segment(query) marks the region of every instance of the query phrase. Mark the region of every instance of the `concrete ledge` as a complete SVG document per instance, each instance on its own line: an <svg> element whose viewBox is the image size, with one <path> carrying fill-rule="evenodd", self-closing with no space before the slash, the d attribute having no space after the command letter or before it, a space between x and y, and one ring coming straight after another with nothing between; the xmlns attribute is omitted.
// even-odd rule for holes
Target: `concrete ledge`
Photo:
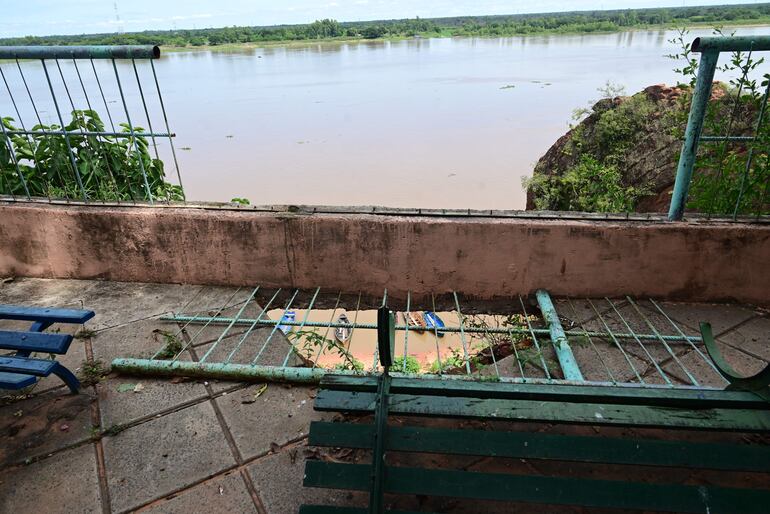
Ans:
<svg viewBox="0 0 770 514"><path fill-rule="evenodd" d="M387 287L390 295L438 293L456 290L481 299L527 293L543 287L556 295L585 296L644 296L695 301L735 301L764 305L770 304L770 273L766 270L770 253L770 224L703 222L684 223L547 219L428 217L395 215L278 213L178 208L75 206L0 202L0 275L195 284L284 286L379 294Z"/></svg>

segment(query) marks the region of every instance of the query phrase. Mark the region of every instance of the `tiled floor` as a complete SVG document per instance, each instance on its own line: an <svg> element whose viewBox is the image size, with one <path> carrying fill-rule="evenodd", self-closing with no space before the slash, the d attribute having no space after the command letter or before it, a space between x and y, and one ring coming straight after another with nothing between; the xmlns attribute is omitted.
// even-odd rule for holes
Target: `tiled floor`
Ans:
<svg viewBox="0 0 770 514"><path fill-rule="evenodd" d="M0 512L21 513L62 512L226 512L295 513L302 502L345 503L349 497L337 492L306 489L301 487L309 422L326 416L313 411L314 389L273 383L259 395L260 385L229 382L137 378L111 374L74 397L53 378L42 380L29 396L13 398L9 392L0 408ZM77 340L62 361L74 370L85 361L109 364L115 357L148 357L160 347L156 330L169 330L169 323L156 319L165 312L207 308L232 298L237 289L183 285L129 284L94 281L19 279L0 285L0 303L90 308L98 314L87 326L95 332ZM751 308L717 305L665 304L665 308L677 322L695 330L700 320L711 319L729 361L742 372L755 370L770 360L770 317ZM720 378L704 367L691 351L684 349L676 355L708 383L720 384ZM678 372L675 360L663 355L658 364L673 376ZM211 341L221 333L221 327L212 327L196 341ZM183 358L194 359L208 347L203 343ZM585 310L581 321L588 326L596 319ZM593 373L598 377L604 370L598 363ZM656 370L647 368L645 376L652 376ZM609 364L618 371L624 363Z"/></svg>

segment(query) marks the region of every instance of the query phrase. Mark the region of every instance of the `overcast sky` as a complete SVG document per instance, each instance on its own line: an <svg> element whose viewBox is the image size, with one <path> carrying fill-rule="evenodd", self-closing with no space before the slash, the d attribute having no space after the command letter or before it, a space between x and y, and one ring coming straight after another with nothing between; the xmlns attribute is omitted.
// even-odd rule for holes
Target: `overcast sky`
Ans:
<svg viewBox="0 0 770 514"><path fill-rule="evenodd" d="M106 32L218 27L236 25L266 25L304 23L323 18L332 18L343 21L420 17L434 17L468 15L510 14L580 10L732 4L763 2L751 0L631 0L625 1L607 0L351 0L103 0L0 0L0 37L36 35L96 33Z"/></svg>

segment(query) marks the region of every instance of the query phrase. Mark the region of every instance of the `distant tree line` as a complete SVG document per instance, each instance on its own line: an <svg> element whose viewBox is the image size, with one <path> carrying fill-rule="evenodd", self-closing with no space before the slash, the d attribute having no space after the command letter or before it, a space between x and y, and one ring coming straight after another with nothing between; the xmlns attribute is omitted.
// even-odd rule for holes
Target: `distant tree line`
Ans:
<svg viewBox="0 0 770 514"><path fill-rule="evenodd" d="M472 16L448 18L388 20L360 22L341 22L331 19L318 20L310 24L261 27L230 27L188 30L150 31L116 34L96 34L65 36L34 36L0 39L0 45L93 45L148 44L174 46L210 46L277 41L362 38L369 39L420 36L509 36L544 33L583 33L616 31L626 29L670 25L682 26L701 23L712 25L770 21L770 3L763 4L595 11L493 16Z"/></svg>

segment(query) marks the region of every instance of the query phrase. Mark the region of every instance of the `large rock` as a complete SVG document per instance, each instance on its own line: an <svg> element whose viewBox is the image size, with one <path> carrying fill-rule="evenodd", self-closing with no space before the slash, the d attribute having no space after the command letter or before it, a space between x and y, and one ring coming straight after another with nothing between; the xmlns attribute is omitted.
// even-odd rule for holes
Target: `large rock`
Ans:
<svg viewBox="0 0 770 514"><path fill-rule="evenodd" d="M650 86L633 96L602 99L593 106L588 115L557 141L536 164L533 175L535 179L560 176L575 168L587 155L602 165L613 166L618 170L620 183L623 187L645 192L633 202L632 209L638 212L658 212L667 211L689 110L690 96L688 87L669 87L664 84ZM527 210L575 210L574 193L567 187L554 181L550 185L552 194L546 194L542 188L529 186L527 196ZM740 112L736 117L731 132L735 134L750 134L752 113ZM722 100L726 93L723 85L715 83L711 98L719 108L717 113L721 113L732 107Z"/></svg>

